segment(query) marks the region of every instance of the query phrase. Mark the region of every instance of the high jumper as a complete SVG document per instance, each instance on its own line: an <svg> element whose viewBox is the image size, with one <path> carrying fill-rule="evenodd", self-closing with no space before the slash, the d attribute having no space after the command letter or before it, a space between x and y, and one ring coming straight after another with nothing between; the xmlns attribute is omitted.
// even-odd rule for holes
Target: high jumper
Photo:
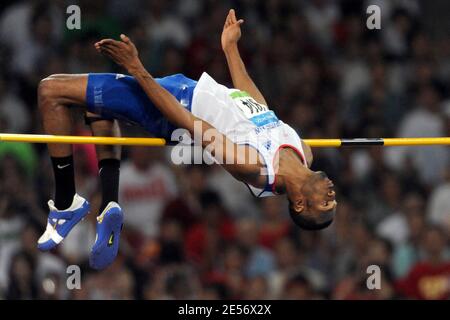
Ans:
<svg viewBox="0 0 450 320"><path fill-rule="evenodd" d="M245 21L237 19L234 10L230 10L226 18L221 37L221 43L228 65L234 88L229 88L216 82L210 75L204 72L197 82L181 74L155 79L142 65L136 47L127 36L121 34L121 40L105 39L95 43L95 49L125 69L129 75L115 74L103 74L51 75L40 82L38 93L38 102L45 132L52 135L72 135L71 106L76 105L84 108L94 136L121 136L116 119L128 120L144 128L152 135L170 140L174 131L180 128L192 135L201 133L201 146L237 180L246 184L254 196L261 197L287 194L290 216L299 227L309 230L323 229L332 223L337 204L333 182L322 171L314 172L310 168L313 159L311 148L303 142L295 130L278 118L248 74L238 49L238 42L241 36L240 26ZM49 200L50 211L46 230L37 242L40 250L50 250L58 245L76 224L89 213L89 203L76 192L71 144L48 144L55 177L55 200ZM98 145L99 173L102 191L102 203L97 221L97 237L90 256L90 263L93 268L102 269L109 265L117 255L124 214L118 203L120 148L115 146Z"/></svg>

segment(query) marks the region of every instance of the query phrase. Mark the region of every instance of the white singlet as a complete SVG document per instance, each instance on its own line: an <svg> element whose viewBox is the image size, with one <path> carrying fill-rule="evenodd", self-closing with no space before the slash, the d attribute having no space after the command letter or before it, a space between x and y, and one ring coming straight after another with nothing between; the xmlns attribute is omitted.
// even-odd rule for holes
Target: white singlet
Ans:
<svg viewBox="0 0 450 320"><path fill-rule="evenodd" d="M191 112L197 117L209 123L233 142L240 145L246 144L256 149L262 157L267 171L267 183L263 189L247 185L254 196L261 197L276 195L274 190L275 174L274 161L280 148L288 147L293 149L301 158L305 166L307 166L301 140L295 130L276 117L275 113L266 106L257 102L246 92L228 88L218 83L207 73L203 73L194 90Z"/></svg>

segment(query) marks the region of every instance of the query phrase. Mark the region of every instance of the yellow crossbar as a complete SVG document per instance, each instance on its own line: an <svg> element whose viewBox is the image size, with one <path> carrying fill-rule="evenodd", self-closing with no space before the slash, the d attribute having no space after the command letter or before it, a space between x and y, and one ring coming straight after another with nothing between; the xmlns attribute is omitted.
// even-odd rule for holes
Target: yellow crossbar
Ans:
<svg viewBox="0 0 450 320"><path fill-rule="evenodd" d="M108 145L123 145L146 146L164 146L166 143L165 139L161 138L146 138L124 137L103 137L81 136L65 136L47 135L25 134L6 134L0 133L0 142L17 142L40 143L67 144L85 144Z"/></svg>
<svg viewBox="0 0 450 320"><path fill-rule="evenodd" d="M162 146L166 145L166 140L162 138L147 138L125 137L103 137L81 136L64 136L48 135L26 134L12 134L0 133L0 142L17 142L40 143L78 144L114 145L155 146ZM334 147L357 146L409 146L432 145L450 145L450 137L425 137L421 138L367 138L345 139L305 139L304 142L312 147Z"/></svg>

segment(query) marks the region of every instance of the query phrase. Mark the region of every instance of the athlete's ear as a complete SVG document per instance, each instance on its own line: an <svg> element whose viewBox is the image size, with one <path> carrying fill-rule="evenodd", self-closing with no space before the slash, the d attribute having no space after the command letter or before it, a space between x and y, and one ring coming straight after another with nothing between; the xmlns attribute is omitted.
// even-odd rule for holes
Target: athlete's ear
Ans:
<svg viewBox="0 0 450 320"><path fill-rule="evenodd" d="M291 201L290 205L292 210L298 213L302 213L305 209L305 205L306 201L303 196L301 196L296 199L297 200Z"/></svg>

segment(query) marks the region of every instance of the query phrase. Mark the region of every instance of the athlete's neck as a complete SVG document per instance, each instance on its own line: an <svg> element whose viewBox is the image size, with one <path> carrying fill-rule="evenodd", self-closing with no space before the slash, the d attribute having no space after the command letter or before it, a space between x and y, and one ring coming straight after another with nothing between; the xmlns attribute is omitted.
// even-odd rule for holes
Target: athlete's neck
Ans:
<svg viewBox="0 0 450 320"><path fill-rule="evenodd" d="M278 193L286 193L286 185L295 181L295 184L300 185L304 184L313 172L304 165L303 161L296 152L292 149L288 147L280 149L277 159L279 163L275 163L276 172L275 187L275 191Z"/></svg>

